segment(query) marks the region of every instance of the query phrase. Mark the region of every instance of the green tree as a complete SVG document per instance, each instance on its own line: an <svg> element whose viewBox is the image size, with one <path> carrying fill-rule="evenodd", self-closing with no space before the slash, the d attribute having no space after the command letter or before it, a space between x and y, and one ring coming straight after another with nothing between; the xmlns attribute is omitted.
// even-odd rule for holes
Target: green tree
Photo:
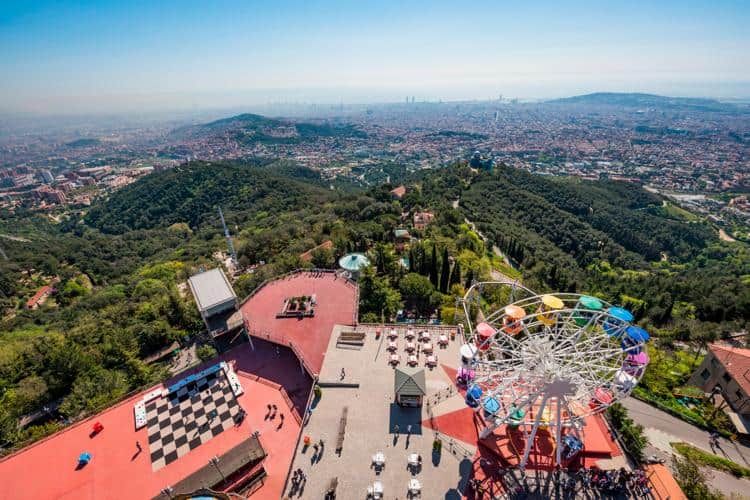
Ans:
<svg viewBox="0 0 750 500"><path fill-rule="evenodd" d="M675 472L675 478L683 492L690 500L721 500L725 497L718 492L711 489L708 485L705 477L695 462L688 458L682 458L674 454L673 465Z"/></svg>
<svg viewBox="0 0 750 500"><path fill-rule="evenodd" d="M457 284L462 284L461 279L461 270L460 261L456 260L451 273L450 278L450 288Z"/></svg>
<svg viewBox="0 0 750 500"><path fill-rule="evenodd" d="M447 247L443 248L443 253L441 266L440 285L439 290L440 288L441 293L448 293L450 274L450 262L449 255Z"/></svg>
<svg viewBox="0 0 750 500"><path fill-rule="evenodd" d="M217 352L215 348L209 345L203 345L197 348L196 353L199 359L204 362L212 359L217 356Z"/></svg>
<svg viewBox="0 0 750 500"><path fill-rule="evenodd" d="M436 243L433 243L430 262L429 274L429 278L434 288L438 288L438 278L439 280L438 271L438 261L437 248Z"/></svg>
<svg viewBox="0 0 750 500"><path fill-rule="evenodd" d="M390 286L388 278L377 276L373 267L369 266L361 271L359 282L360 298L360 314L374 313L378 317L384 316L388 319L397 312L401 305L401 296L398 291L394 289Z"/></svg>
<svg viewBox="0 0 750 500"><path fill-rule="evenodd" d="M420 315L428 315L433 311L432 302L432 296L435 291L434 287L428 278L419 274L413 273L409 273L401 279L399 286L401 293L406 302L408 307L415 308Z"/></svg>
<svg viewBox="0 0 750 500"><path fill-rule="evenodd" d="M73 418L78 417L81 413L98 411L106 405L123 396L128 392L129 387L126 376L123 372L115 370L106 370L98 365L91 369L81 373L74 382L72 392L65 397L60 407L62 413Z"/></svg>

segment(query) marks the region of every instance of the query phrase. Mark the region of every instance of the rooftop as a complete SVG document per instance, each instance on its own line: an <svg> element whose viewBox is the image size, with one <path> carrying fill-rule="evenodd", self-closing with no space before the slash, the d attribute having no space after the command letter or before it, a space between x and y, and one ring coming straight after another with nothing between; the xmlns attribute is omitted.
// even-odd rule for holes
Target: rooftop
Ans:
<svg viewBox="0 0 750 500"><path fill-rule="evenodd" d="M244 302L240 307L251 335L274 343L292 347L312 375L319 373L334 324L354 324L356 320L358 296L356 284L329 272L305 272L297 273L269 282ZM294 317L278 318L277 313L281 311L287 298L301 295L315 296L315 311L313 316L301 318Z"/></svg>
<svg viewBox="0 0 750 500"><path fill-rule="evenodd" d="M738 348L718 343L714 343L709 346L709 350L713 353L729 374L743 390L746 394L750 394L750 349Z"/></svg>
<svg viewBox="0 0 750 500"><path fill-rule="evenodd" d="M204 311L218 304L224 303L232 300L236 300L236 296L228 280L223 271L219 268L215 268L195 275L189 278L190 287L199 309Z"/></svg>
<svg viewBox="0 0 750 500"><path fill-rule="evenodd" d="M277 355L261 341L252 352L248 344L243 344L220 357L182 374L178 377L134 395L94 416L75 424L12 455L0 460L0 475L3 479L3 492L16 492L17 498L82 500L152 498L167 486L176 487L181 481L204 468L211 457L222 455L248 440L254 431L260 431L260 443L268 454L263 464L268 474L264 485L252 498L279 499L300 428L288 405L290 399L296 408L304 404L310 389L308 377L301 373L292 354L286 348ZM233 364L244 393L236 399L247 414L241 425L230 427L169 464L154 470L149 452L149 427L134 430L134 404L155 388L164 388L192 373L202 370L224 359ZM287 417L282 428L278 427L279 419L264 420L267 404L275 404ZM92 461L85 468L77 469L78 456L85 451L92 455ZM54 471L54 480L38 480L43 471ZM91 435L94 422L102 423L104 429L95 436ZM265 366L271 355L275 358L272 369ZM281 384L289 394L287 399L277 384ZM136 441L142 445L143 451L137 454ZM275 380L263 379L274 372Z"/></svg>

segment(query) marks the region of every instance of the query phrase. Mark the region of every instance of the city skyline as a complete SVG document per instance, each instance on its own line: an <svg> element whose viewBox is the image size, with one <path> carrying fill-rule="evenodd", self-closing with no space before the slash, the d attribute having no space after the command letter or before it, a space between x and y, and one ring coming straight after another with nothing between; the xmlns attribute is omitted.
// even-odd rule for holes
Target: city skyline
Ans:
<svg viewBox="0 0 750 500"><path fill-rule="evenodd" d="M750 98L750 36L744 28L750 18L750 7L740 2L642 2L600 4L592 2L538 2L533 5L473 3L471 9L446 2L378 3L302 2L290 0L271 4L267 2L210 4L164 2L157 5L110 1L81 4L38 2L31 6L5 3L0 8L0 68L5 76L0 86L0 111L50 113L153 111L257 105L276 101L322 103L398 102L412 94L419 100L495 99L499 94L524 99L542 99L600 91L650 92L666 95Z"/></svg>

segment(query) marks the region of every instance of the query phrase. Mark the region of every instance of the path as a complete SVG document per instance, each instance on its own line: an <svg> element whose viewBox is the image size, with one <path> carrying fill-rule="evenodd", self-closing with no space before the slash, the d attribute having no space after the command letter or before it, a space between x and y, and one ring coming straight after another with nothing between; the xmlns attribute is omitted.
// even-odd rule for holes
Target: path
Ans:
<svg viewBox="0 0 750 500"><path fill-rule="evenodd" d="M736 240L725 232L724 229L719 229L719 237L722 241L731 242L736 242Z"/></svg>
<svg viewBox="0 0 750 500"><path fill-rule="evenodd" d="M21 237L6 234L0 233L0 238L2 238L13 241L22 242L30 242L31 240Z"/></svg>

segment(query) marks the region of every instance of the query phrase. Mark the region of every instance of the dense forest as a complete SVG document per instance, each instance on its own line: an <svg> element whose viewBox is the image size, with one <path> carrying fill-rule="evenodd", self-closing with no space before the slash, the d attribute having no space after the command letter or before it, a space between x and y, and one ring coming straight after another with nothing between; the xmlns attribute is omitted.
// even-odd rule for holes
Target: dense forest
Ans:
<svg viewBox="0 0 750 500"><path fill-rule="evenodd" d="M706 340L744 327L750 314L750 262L745 245L720 243L706 224L674 220L660 215L661 199L630 184L540 177L500 166L491 173L474 171L464 164L411 174L392 164L387 167L407 185L407 194L397 201L389 193L393 186L383 184L366 191L338 181L333 189L316 172L283 162L193 162L146 177L98 201L84 215L73 213L56 220L32 213L3 214L0 233L16 237L1 241L8 260L0 260L0 386L0 445L8 448L50 432L62 425L58 419L18 428L18 419L54 402L61 417L73 419L114 401L130 391L166 377L168 365L152 360L153 354L175 342L201 339L202 323L182 284L198 268L219 265L213 254L226 248L216 208L222 206L242 267L254 269L234 280L237 293L242 298L267 278L302 266L335 267L337 257L351 250L368 251L373 263L360 278L360 320L395 319L398 311L418 320L437 319L450 323L457 319L456 300L474 280L488 279L494 269L520 278L534 290L586 291L631 308L653 333L667 339ZM42 307L29 311L23 305L39 286L52 282L57 292ZM416 230L409 214L430 209L437 217L426 229ZM404 226L413 238L407 249L399 250L393 231ZM299 255L330 238L334 248L314 252L310 262L301 261ZM503 264L493 246L508 256L518 269ZM487 242L464 221L473 221Z"/></svg>

